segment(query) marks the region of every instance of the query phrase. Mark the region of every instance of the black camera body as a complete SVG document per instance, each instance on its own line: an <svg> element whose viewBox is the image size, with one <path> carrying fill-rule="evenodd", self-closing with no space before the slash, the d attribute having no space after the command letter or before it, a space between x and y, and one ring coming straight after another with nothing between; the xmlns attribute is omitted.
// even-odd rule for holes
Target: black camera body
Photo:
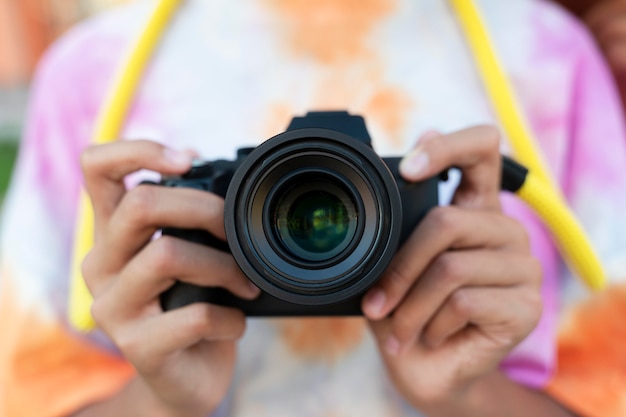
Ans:
<svg viewBox="0 0 626 417"><path fill-rule="evenodd" d="M332 316L361 314L361 298L384 272L397 250L429 210L438 204L438 177L411 184L403 180L398 171L399 157L381 158L374 152L363 118L343 112L310 112L304 117L295 117L286 131L253 148L240 149L235 160L221 160L198 163L182 176L164 178L159 185L170 187L187 187L214 193L225 198L225 228L228 242L221 241L204 230L163 228L164 234L231 252L242 272L263 291L255 301L243 300L220 288L207 288L179 282L161 295L162 308L168 310L196 302L206 302L239 308L248 316Z"/></svg>

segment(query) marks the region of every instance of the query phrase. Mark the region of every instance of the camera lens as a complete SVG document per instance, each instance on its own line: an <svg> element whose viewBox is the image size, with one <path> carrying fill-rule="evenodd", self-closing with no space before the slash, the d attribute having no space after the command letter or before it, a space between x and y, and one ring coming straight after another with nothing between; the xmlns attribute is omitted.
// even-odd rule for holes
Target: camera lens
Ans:
<svg viewBox="0 0 626 417"><path fill-rule="evenodd" d="M400 195L392 174L378 155L367 145L335 131L311 128L286 132L262 144L245 159L233 178L226 197L225 224L229 247L237 263L248 277L267 293L288 303L306 305L327 305L345 302L362 293L381 275L395 252L399 238L402 219Z"/></svg>
<svg viewBox="0 0 626 417"><path fill-rule="evenodd" d="M334 253L346 239L349 220L346 208L337 197L323 191L306 193L296 200L288 211L286 218L278 217L279 228L282 236L286 230L290 239L297 244L296 253L301 249L308 252L324 254Z"/></svg>
<svg viewBox="0 0 626 417"><path fill-rule="evenodd" d="M279 200L274 211L274 227L277 240L287 252L305 262L326 261L342 253L354 238L358 217L354 202L349 197L346 191L332 184L316 183L309 183L305 185L298 185L287 190Z"/></svg>

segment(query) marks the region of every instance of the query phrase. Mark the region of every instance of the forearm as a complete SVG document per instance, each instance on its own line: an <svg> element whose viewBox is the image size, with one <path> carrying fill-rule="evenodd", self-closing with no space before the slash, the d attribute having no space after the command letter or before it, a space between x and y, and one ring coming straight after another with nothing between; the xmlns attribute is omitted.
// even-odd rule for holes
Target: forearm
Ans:
<svg viewBox="0 0 626 417"><path fill-rule="evenodd" d="M497 370L475 382L457 401L427 408L423 410L429 417L455 417L459 416L470 417L499 417L503 416L512 417L545 416L556 417L575 417L576 415L568 410L542 391L535 390L524 387L512 381Z"/></svg>
<svg viewBox="0 0 626 417"><path fill-rule="evenodd" d="M206 417L206 414L202 415L191 410L187 411L181 411L169 409L157 399L148 386L139 378L135 378L114 396L104 401L91 405L76 413L73 417L108 417L112 416L123 417L128 416L133 417Z"/></svg>

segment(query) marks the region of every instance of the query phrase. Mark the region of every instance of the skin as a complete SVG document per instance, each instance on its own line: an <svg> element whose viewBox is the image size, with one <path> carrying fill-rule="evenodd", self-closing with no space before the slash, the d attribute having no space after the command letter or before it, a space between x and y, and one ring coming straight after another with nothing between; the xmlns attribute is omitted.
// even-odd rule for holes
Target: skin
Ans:
<svg viewBox="0 0 626 417"><path fill-rule="evenodd" d="M499 158L499 135L493 127L477 127L446 135L428 133L402 164L403 176L415 181L456 165L464 174L452 207L432 209L397 255L386 273L364 298L363 308L394 384L412 405L432 416L569 416L573 415L542 393L521 387L499 373L498 364L535 326L541 314L541 272L537 261L530 255L528 240L521 225L501 213L498 196ZM180 174L190 167L191 157L148 141L121 142L89 148L82 158L87 188L93 203L96 222L96 243L84 264L84 277L94 296L93 317L137 370L137 377L113 398L80 411L76 416L208 416L223 399L232 380L236 342L245 330L245 317L237 310L200 303L165 313L160 310L157 296L177 279L200 285L221 286L248 300L258 295L228 254L170 237L150 238L159 227L202 228L224 239L223 200L206 192L141 185L127 193L123 183L124 176L143 168L167 174Z"/></svg>
<svg viewBox="0 0 626 417"><path fill-rule="evenodd" d="M531 255L525 229L517 222L501 213L499 197L499 174L500 170L499 133L491 127L476 127L445 136L429 133L422 138L421 143L403 162L401 170L404 177L415 181L435 175L450 166L460 167L464 175L451 207L441 207L431 211L396 256L386 273L364 300L363 308L378 342L381 354L396 386L415 407L433 416L518 416L539 415L562 416L572 415L542 393L528 390L510 381L497 370L498 363L535 327L541 312L541 267Z"/></svg>
<svg viewBox="0 0 626 417"><path fill-rule="evenodd" d="M127 174L145 168L167 174L181 174L191 167L191 156L164 149L161 145L146 141L132 141L90 148L82 156L86 186L93 204L96 224L94 248L83 264L84 278L94 297L92 312L97 324L107 333L137 370L138 377L114 398L86 409L76 415L181 416L205 416L215 409L225 395L232 376L235 359L235 342L244 334L245 316L237 310L206 304L197 304L163 313L158 302L158 295L171 285L175 277L183 281L208 286L221 286L244 298L254 298L259 292L240 271L231 256L213 249L170 237L151 240L152 235L162 226L205 229L221 238L225 238L223 224L223 200L212 194L199 191L148 186L140 186L126 193L123 179ZM207 277L206 270L214 273Z"/></svg>
<svg viewBox="0 0 626 417"><path fill-rule="evenodd" d="M558 2L582 18L589 28L605 56L618 84L623 101L626 102L626 0L559 0Z"/></svg>

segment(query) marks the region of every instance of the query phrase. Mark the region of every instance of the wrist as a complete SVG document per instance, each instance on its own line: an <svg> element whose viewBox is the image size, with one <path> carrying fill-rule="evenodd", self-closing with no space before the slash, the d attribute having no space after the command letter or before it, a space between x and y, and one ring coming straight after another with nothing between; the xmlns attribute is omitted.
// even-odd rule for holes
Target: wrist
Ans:
<svg viewBox="0 0 626 417"><path fill-rule="evenodd" d="M499 417L504 415L510 417L526 417L530 415L548 415L554 417L571 417L576 416L542 391L527 388L511 380L499 371L495 370L488 374L476 379L451 393L441 401L431 402L421 406L420 410L430 417L455 417L461 415L465 417Z"/></svg>
<svg viewBox="0 0 626 417"><path fill-rule="evenodd" d="M475 416L485 417L490 414L486 414L485 401L493 401L494 396L483 398L489 392L485 392L490 383L488 382L492 377L491 373L456 386L443 394L438 396L429 398L416 406L429 417L455 417L461 415L465 417L471 417Z"/></svg>
<svg viewBox="0 0 626 417"><path fill-rule="evenodd" d="M431 389L425 392L410 392L407 399L419 411L430 417L443 417L463 415L465 417L471 417L466 412L479 394L481 390L476 387L480 380L480 377L475 379L446 389L439 387L430 387Z"/></svg>

